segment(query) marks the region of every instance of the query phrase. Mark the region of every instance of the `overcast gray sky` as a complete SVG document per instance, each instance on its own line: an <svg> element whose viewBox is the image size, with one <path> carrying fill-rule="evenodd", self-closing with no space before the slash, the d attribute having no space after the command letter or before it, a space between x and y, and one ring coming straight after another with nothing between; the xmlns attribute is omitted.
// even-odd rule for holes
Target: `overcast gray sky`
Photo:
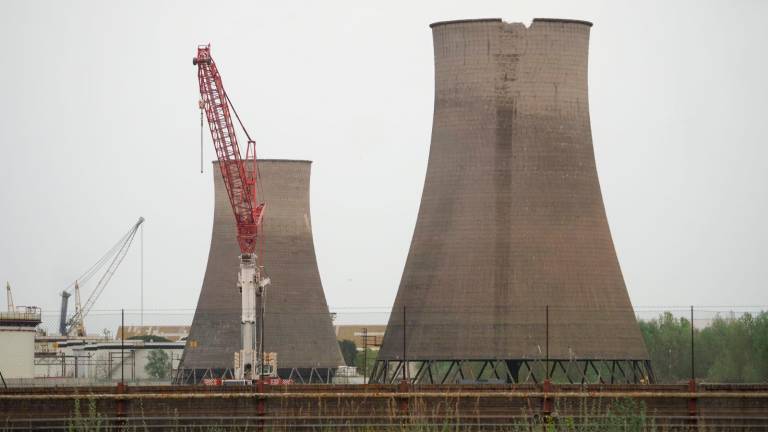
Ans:
<svg viewBox="0 0 768 432"><path fill-rule="evenodd" d="M313 159L311 204L316 252L329 305L347 314L346 321L384 319L395 296L417 214L429 148L433 101L433 64L430 22L488 16L529 23L535 16L592 20L589 78L592 127L598 168L610 225L634 306L695 305L723 307L768 304L767 227L768 142L768 58L768 1L486 1L383 2L1 1L0 19L2 100L0 113L0 281L11 280L17 304L35 304L56 315L60 290L101 256L140 216L145 216L145 294L146 322L188 322L198 297L208 253L213 204L210 159L215 158L206 128L206 173L199 174L199 118L196 70L191 63L197 44L210 42L226 87L258 145L259 157ZM139 308L139 253L135 246L95 308L112 318L92 318L113 328L114 310Z"/></svg>

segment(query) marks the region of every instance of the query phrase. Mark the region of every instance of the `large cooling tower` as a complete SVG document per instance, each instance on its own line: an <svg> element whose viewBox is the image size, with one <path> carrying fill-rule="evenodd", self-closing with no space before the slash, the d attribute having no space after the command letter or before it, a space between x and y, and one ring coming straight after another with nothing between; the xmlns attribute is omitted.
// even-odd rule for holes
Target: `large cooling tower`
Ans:
<svg viewBox="0 0 768 432"><path fill-rule="evenodd" d="M420 209L407 261L372 380L388 383L405 377L416 382L533 382L547 378L575 382L639 382L653 380L647 354L631 305L614 248L602 200L591 139L587 84L588 46L591 22L556 19L535 19L530 26L493 19L440 22L432 25L435 61L435 100L431 147Z"/></svg>
<svg viewBox="0 0 768 432"><path fill-rule="evenodd" d="M266 204L262 235L263 251L258 250L266 272L273 282L267 289L265 323L265 352L277 352L278 370L283 378L292 377L296 382L326 381L337 366L344 364L334 333L317 266L312 235L309 202L310 161L258 160L260 186L259 196ZM233 214L217 163L214 163L215 208L211 243L207 267L196 311L177 380L182 383L197 382L203 378L232 376L233 354L240 349L241 300L237 285L238 262L239 251Z"/></svg>

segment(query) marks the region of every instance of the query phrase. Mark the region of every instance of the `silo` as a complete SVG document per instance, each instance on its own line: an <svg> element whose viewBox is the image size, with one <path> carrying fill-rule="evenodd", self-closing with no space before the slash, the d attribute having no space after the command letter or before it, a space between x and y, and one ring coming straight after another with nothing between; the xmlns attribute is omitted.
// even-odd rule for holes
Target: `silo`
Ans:
<svg viewBox="0 0 768 432"><path fill-rule="evenodd" d="M265 351L277 353L278 371L282 378L292 378L296 382L319 382L329 380L335 370L343 361L334 333L331 319L320 278L314 250L309 202L311 162L295 160L262 160L257 161L259 172L259 198L267 203L258 254L271 281L266 296L265 333ZM205 378L231 377L234 353L240 349L240 295L236 284L239 265L234 217L216 161L213 170L215 202L212 235L207 267L196 311L176 381L180 383L193 383Z"/></svg>
<svg viewBox="0 0 768 432"><path fill-rule="evenodd" d="M591 135L587 83L588 46L591 23L565 19L534 19L530 26L492 18L432 23L435 63L435 100L431 146L422 199L408 257L372 381L391 382L406 378L416 383L465 382L538 382L548 377L571 382L641 382L653 380L649 359L627 292L607 222L596 168Z"/></svg>

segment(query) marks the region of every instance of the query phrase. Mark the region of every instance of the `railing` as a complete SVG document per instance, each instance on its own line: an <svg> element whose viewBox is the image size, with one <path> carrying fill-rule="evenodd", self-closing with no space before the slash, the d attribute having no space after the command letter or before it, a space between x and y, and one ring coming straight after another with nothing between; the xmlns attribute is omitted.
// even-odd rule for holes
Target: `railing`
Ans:
<svg viewBox="0 0 768 432"><path fill-rule="evenodd" d="M267 430L428 432L445 430L466 431L554 430L572 432L587 430L608 431L665 431L768 430L768 385L724 385L702 385L692 391L686 385L562 386L425 386L375 385L371 386L266 386L262 388L189 386L103 387L86 390L68 388L38 390L32 389L0 391L0 405L7 410L0 413L0 421L6 429L89 430ZM692 407L691 400L705 402Z"/></svg>
<svg viewBox="0 0 768 432"><path fill-rule="evenodd" d="M26 311L0 312L0 321L15 321L36 322L40 323L41 319L41 313L39 309L38 310Z"/></svg>

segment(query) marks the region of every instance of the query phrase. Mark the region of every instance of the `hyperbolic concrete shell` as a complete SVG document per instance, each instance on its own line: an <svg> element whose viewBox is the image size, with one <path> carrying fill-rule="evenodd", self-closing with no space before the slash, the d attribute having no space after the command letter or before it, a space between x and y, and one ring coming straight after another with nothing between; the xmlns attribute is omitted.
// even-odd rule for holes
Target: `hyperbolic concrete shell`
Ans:
<svg viewBox="0 0 768 432"><path fill-rule="evenodd" d="M257 251L263 260L264 267L272 282L267 289L265 323L265 351L277 353L278 367L282 369L337 368L343 362L333 329L317 266L312 234L309 201L309 187L311 162L290 160L258 160L260 187L259 196L266 204L262 235L264 252ZM207 267L199 300L184 355L182 368L188 370L223 369L232 368L234 352L240 349L240 296L237 286L238 261L239 251L233 214L218 166L215 161L213 170L215 197L214 217L211 243Z"/></svg>
<svg viewBox="0 0 768 432"><path fill-rule="evenodd" d="M596 169L591 137L587 84L588 43L591 23L568 20L535 19L530 26L487 19L432 24L435 60L435 102L431 147L421 204L408 258L379 356L379 360L542 359L546 353L546 308L549 304L549 354L551 359L648 359L624 282L607 222ZM402 327L404 307L406 311L406 338Z"/></svg>

